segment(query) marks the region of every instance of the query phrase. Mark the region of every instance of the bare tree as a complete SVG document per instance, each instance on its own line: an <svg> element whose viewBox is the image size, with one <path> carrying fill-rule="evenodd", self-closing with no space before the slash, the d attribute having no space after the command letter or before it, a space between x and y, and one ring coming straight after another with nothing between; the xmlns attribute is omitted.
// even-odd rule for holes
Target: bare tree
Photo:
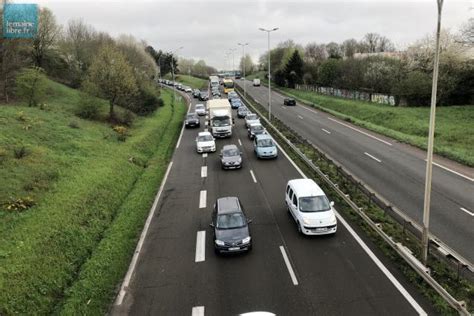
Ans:
<svg viewBox="0 0 474 316"><path fill-rule="evenodd" d="M338 43L334 42L331 42L326 45L326 48L328 55L329 58L333 58L337 59L342 58L342 51L341 47Z"/></svg>
<svg viewBox="0 0 474 316"><path fill-rule="evenodd" d="M308 63L316 63L321 62L329 57L328 56L328 55L325 44L318 44L314 42L315 43L310 43L306 45L304 52L304 60Z"/></svg>
<svg viewBox="0 0 474 316"><path fill-rule="evenodd" d="M61 27L57 23L54 15L50 9L46 8L41 8L39 16L39 21L37 34L33 40L33 48L32 53L34 62L37 67L42 67L43 62L46 52L54 46L61 32Z"/></svg>
<svg viewBox="0 0 474 316"><path fill-rule="evenodd" d="M377 52L391 52L395 51L395 47L391 40L384 36L380 36L379 39L378 43Z"/></svg>
<svg viewBox="0 0 474 316"><path fill-rule="evenodd" d="M358 44L357 40L353 39L348 39L343 42L341 46L342 46L343 53L345 57L351 58L356 53L358 48Z"/></svg>
<svg viewBox="0 0 474 316"><path fill-rule="evenodd" d="M367 33L364 37L363 41L367 46L368 53L373 53L377 52L377 47L378 49L380 39L380 35L376 33Z"/></svg>
<svg viewBox="0 0 474 316"><path fill-rule="evenodd" d="M461 27L460 32L460 42L468 46L474 46L474 18L471 18Z"/></svg>

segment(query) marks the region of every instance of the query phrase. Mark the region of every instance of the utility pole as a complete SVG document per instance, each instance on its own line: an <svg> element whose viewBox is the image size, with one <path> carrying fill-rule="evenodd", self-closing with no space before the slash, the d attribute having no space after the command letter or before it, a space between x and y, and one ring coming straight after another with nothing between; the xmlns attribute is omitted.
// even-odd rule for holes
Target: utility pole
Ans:
<svg viewBox="0 0 474 316"><path fill-rule="evenodd" d="M242 56L243 73L244 83L244 94L246 97L246 69L245 50L245 46L249 45L249 43L238 43L238 45L242 46L243 51Z"/></svg>
<svg viewBox="0 0 474 316"><path fill-rule="evenodd" d="M267 32L268 36L268 92L269 116L269 120L271 123L271 79L270 60L270 33L279 29L279 28L268 29L260 28L258 29L265 32Z"/></svg>
<svg viewBox="0 0 474 316"><path fill-rule="evenodd" d="M173 104L174 104L176 97L176 89L174 85L175 81L174 66L174 54L179 50L183 48L183 45L172 52L171 61L172 76L173 84Z"/></svg>
<svg viewBox="0 0 474 316"><path fill-rule="evenodd" d="M438 11L437 28L436 39L435 54L433 70L432 95L431 97L430 120L428 142L426 173L425 185L424 202L423 222L422 241L422 260L424 265L427 266L429 245L429 230L430 208L432 173L433 150L434 142L435 118L437 90L438 74L439 62L440 40L441 18L443 0L437 0Z"/></svg>

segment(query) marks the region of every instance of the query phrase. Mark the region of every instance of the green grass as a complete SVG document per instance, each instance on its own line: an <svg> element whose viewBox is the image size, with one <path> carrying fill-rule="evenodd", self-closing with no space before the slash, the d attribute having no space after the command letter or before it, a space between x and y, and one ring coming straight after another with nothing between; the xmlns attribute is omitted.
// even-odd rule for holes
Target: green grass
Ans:
<svg viewBox="0 0 474 316"><path fill-rule="evenodd" d="M265 81L266 76L267 72L265 71L259 71L250 75L246 75L246 79L251 80L256 79L254 78L258 78L262 81Z"/></svg>
<svg viewBox="0 0 474 316"><path fill-rule="evenodd" d="M120 280L132 254L135 241L165 169L170 152L170 144L175 139L182 115L185 111L184 106L177 106L174 112L169 104L170 94L164 90L163 97L168 104L149 117L137 119L126 141L120 143L109 125L83 120L73 116L75 104L80 95L74 90L49 82L50 96L45 110L17 105L0 105L0 147L1 159L0 178L7 179L0 184L0 203L5 201L11 196L15 198L30 196L37 202L35 206L23 212L0 210L0 314L49 314L55 311L71 311L73 306L90 303L94 311L104 311L112 296L113 289ZM13 149L25 145L29 154L20 160L13 157ZM79 128L73 128L69 126L73 120ZM105 100L102 104L104 113L107 106Z"/></svg>
<svg viewBox="0 0 474 316"><path fill-rule="evenodd" d="M186 75L178 75L175 77L177 81L194 89L206 89L208 86L208 80L206 80L192 76Z"/></svg>
<svg viewBox="0 0 474 316"><path fill-rule="evenodd" d="M335 97L321 95L311 92L285 88L278 89L299 100L310 104L317 108L328 112L353 123L412 145L425 149L427 145L427 140L429 121L429 107L395 107L373 103L343 99ZM474 166L474 116L474 105L437 107L436 114L435 146L434 151L441 155L470 166Z"/></svg>

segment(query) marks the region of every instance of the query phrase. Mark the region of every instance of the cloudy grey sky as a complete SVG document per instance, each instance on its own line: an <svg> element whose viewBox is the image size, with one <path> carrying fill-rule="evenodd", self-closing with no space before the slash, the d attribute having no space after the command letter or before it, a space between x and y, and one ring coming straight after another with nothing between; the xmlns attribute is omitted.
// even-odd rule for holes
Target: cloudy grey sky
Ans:
<svg viewBox="0 0 474 316"><path fill-rule="evenodd" d="M266 33L259 31L259 27L269 28L280 27L278 31L272 33L271 46L288 39L304 45L313 41L326 43L332 41L341 42L348 38L361 39L367 32L374 32L387 36L399 47L405 47L410 43L435 30L437 9L436 0L367 0L363 1L355 0L301 0L293 1L271 0L236 0L232 1L214 0L90 0L40 0L36 3L51 8L61 24L66 24L69 19L82 18L98 30L106 31L113 35L130 34L146 41L157 49L172 50L184 45L179 54L185 58L204 59L208 64L221 69L232 65L232 56L226 59L225 55L230 49L235 48L235 65L243 52L237 42L248 42L247 51L255 60L267 49L267 40ZM444 0L442 26L455 31L474 14L474 0ZM33 0L16 2L35 2Z"/></svg>

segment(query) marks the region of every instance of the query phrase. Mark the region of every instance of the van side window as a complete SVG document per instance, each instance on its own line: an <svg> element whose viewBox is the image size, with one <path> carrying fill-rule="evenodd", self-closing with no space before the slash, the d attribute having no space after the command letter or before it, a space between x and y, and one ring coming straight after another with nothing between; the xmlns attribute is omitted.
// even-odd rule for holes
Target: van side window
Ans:
<svg viewBox="0 0 474 316"><path fill-rule="evenodd" d="M293 197L293 192L291 188L289 191L289 195L290 201Z"/></svg>
<svg viewBox="0 0 474 316"><path fill-rule="evenodd" d="M296 195L294 195L292 201L293 199L293 203L297 208L298 204L298 203Z"/></svg>
<svg viewBox="0 0 474 316"><path fill-rule="evenodd" d="M289 192L290 188L291 187L287 186L286 191L287 195Z"/></svg>

